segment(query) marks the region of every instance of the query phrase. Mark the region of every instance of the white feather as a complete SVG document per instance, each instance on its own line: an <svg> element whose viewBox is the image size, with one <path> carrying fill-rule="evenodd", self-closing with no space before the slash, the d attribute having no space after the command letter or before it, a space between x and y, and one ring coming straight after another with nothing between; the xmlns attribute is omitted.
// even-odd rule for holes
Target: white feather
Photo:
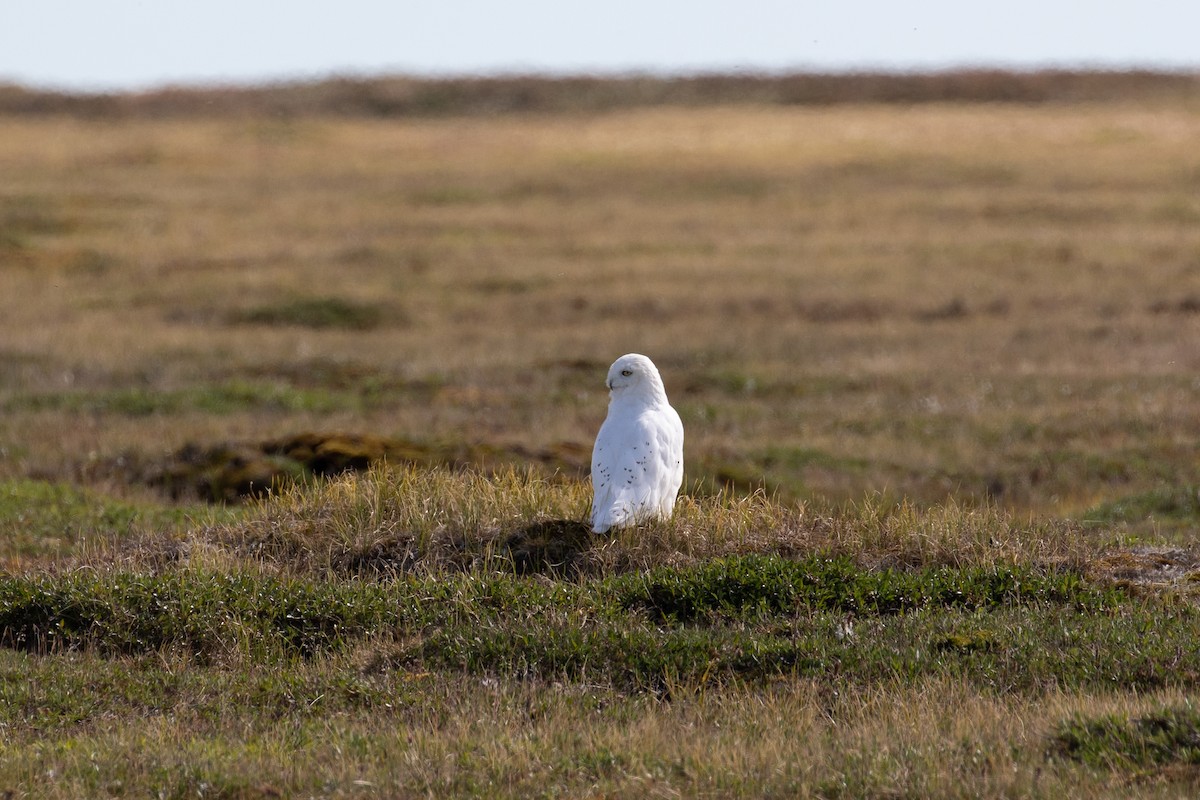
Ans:
<svg viewBox="0 0 1200 800"><path fill-rule="evenodd" d="M598 433L593 451L591 474L594 494L592 514L593 531L601 532L651 519L670 517L683 479L683 427L679 415L669 404L659 372L650 359L638 354L628 354L616 360L610 368L606 383L610 390L608 414Z"/></svg>

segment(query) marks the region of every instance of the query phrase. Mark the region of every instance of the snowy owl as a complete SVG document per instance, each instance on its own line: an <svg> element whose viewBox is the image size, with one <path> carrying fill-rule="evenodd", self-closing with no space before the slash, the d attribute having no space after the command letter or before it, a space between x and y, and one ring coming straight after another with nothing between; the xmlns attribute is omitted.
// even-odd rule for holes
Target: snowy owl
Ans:
<svg viewBox="0 0 1200 800"><path fill-rule="evenodd" d="M670 516L683 478L683 427L679 415L669 404L659 372L650 359L640 354L627 354L616 360L609 369L606 381L610 396L607 416L598 433L593 450L591 472L594 494L592 517L593 530L600 533L652 518Z"/></svg>

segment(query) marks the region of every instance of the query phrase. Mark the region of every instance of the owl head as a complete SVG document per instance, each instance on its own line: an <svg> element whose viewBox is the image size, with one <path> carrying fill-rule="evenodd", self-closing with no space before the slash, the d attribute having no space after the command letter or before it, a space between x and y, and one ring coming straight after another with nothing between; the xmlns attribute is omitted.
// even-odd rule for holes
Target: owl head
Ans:
<svg viewBox="0 0 1200 800"><path fill-rule="evenodd" d="M642 395L656 399L666 400L666 395L662 380L658 370L648 357L638 354L627 354L617 359L611 366L605 383L614 399L624 396Z"/></svg>

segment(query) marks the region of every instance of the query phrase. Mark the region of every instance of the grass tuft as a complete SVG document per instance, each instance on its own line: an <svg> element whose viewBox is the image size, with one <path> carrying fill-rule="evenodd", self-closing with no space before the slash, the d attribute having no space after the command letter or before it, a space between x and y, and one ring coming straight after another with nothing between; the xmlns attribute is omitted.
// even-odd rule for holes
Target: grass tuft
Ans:
<svg viewBox="0 0 1200 800"><path fill-rule="evenodd" d="M482 471L436 467L375 465L365 473L282 489L261 500L239 521L206 531L203 536L246 555L295 570L340 574L386 574L461 569L495 560L501 569L511 570L516 560L527 570L598 576L694 564L713 559L758 554L802 559L819 554L860 564L911 569L930 566L1014 569L1018 564L1055 565L1078 572L1113 542L1104 531L1048 521L1017 522L1011 515L993 507L967 508L952 503L924 510L876 499L835 508L780 505L762 493L744 495L731 491L679 498L673 518L594 537L585 529L591 496L589 484L527 467Z"/></svg>

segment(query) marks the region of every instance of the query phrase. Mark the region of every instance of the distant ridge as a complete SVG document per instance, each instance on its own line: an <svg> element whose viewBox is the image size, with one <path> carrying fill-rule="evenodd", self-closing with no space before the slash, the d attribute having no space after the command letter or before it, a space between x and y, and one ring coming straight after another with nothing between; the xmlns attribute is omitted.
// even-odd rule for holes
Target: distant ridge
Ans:
<svg viewBox="0 0 1200 800"><path fill-rule="evenodd" d="M257 115L282 116L415 117L520 113L586 113L626 108L664 106L685 107L746 104L816 106L853 103L1018 103L1031 104L1126 101L1200 101L1200 73L1146 71L1082 71L1062 70L1010 71L982 69L912 73L701 74L678 77L635 75L615 77L578 76L562 77L534 76L430 78L403 77L331 78L318 81L239 86L172 87L133 93L79 93L38 90L0 83L0 115L67 115L102 118Z"/></svg>

